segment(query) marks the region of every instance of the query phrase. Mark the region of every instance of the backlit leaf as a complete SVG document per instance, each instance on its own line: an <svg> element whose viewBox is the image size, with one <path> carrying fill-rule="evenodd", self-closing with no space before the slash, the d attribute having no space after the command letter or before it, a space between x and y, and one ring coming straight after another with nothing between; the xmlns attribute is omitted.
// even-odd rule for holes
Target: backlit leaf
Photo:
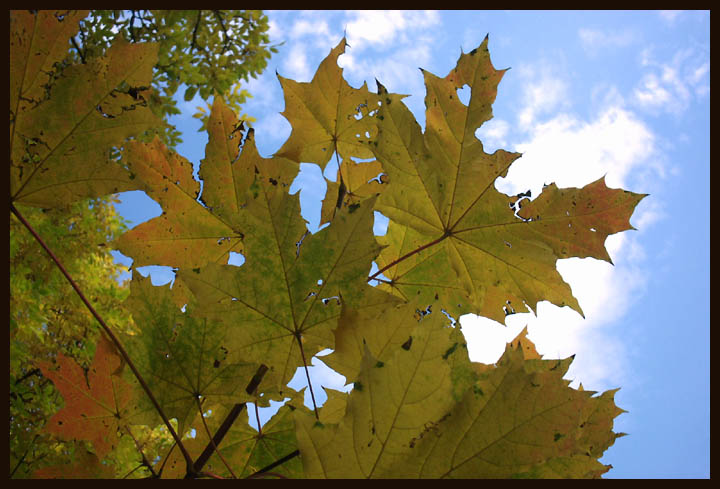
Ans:
<svg viewBox="0 0 720 489"><path fill-rule="evenodd" d="M387 182L387 178L379 161L375 160L363 163L357 163L346 159L340 165L335 182L326 181L327 187L326 196L322 203L320 225L330 221L341 206L354 206L366 198L378 195L384 189L383 184Z"/></svg>
<svg viewBox="0 0 720 489"><path fill-rule="evenodd" d="M366 346L359 375L348 398L345 417L336 425L315 422L310 415L300 412L296 414L297 429L306 477L335 478L339 477L362 478L393 477L395 464L401 460L416 436L429 426L438 423L453 404L450 368L445 359L454 352L449 334L454 330L444 325L443 316L431 314L418 323L410 315L409 319L418 325L413 329L412 342L406 347L395 345L384 362L374 357Z"/></svg>
<svg viewBox="0 0 720 489"><path fill-rule="evenodd" d="M576 477L599 476L610 468L597 462L598 455L610 446L619 435L612 432L613 418L623 411L614 405L612 390L593 398L594 392L570 388L563 377L571 361L539 359L530 342L522 336L509 344L496 367L487 368L461 401L435 429L424 433L417 441L406 464L398 464L394 477L444 478ZM520 346L531 347L529 352Z"/></svg>
<svg viewBox="0 0 720 489"><path fill-rule="evenodd" d="M332 329L336 328L342 304L355 301L362 302L363 294L373 289L365 283L371 262L379 249L372 236L372 201L365 202L353 212L349 210L339 213L331 225L313 235L306 235L305 222L300 216L298 195L291 196L283 189L267 181L261 174L246 209L250 218L246 227L246 263L240 268L230 265L209 265L196 271L180 270L179 275L205 307L203 314L220 322L231 332L234 344L247 360L264 363L271 369L264 381L281 389L293 376L297 367L309 364L310 357L322 349L333 345Z"/></svg>
<svg viewBox="0 0 720 489"><path fill-rule="evenodd" d="M192 269L211 263L227 264L229 252L243 253L243 238L247 231L242 209L246 206L248 192L255 178L255 168L260 167L275 184L287 189L297 173L298 165L284 158L263 159L259 156L255 147L253 130L243 140L240 121L218 96L214 102L209 123L209 139L199 175L204 181L201 203L197 201L201 184L192 177L192 166L187 160L168 149L157 139L151 143L129 143L125 157L131 170L143 181L146 192L163 207L163 214L137 226L116 241L115 246L126 255L135 257L134 266L161 265Z"/></svg>
<svg viewBox="0 0 720 489"><path fill-rule="evenodd" d="M352 157L363 158L371 158L373 154L368 147L368 141L374 134L374 119L370 114L378 109L378 96L370 93L365 84L358 89L353 88L343 79L343 70L337 66L337 59L345 50L347 44L344 38L321 63L311 82L307 83L297 82L278 75L285 97L285 110L283 114L292 124L292 134L276 154L298 162L306 162L317 163L323 170L335 151L343 161Z"/></svg>
<svg viewBox="0 0 720 489"><path fill-rule="evenodd" d="M59 43L66 51L68 35L74 33L80 14L68 14L62 22L52 21L53 13L44 12L33 15L14 11L11 15L11 53L15 63L11 63L10 192L11 200L31 205L49 207L62 205L78 200L137 188L128 171L110 155L111 149L121 146L125 140L159 124L158 120L147 107L148 89L157 54L157 46L150 44L130 44L118 38L104 57L90 60L85 64L69 66L56 74L57 80L44 80L49 87L46 95L40 87L47 69L63 55L63 50L52 43ZM120 89L121 83L130 88Z"/></svg>
<svg viewBox="0 0 720 489"><path fill-rule="evenodd" d="M181 436L198 413L197 400L230 405L251 399L243 390L259 367L233 347L234 342L229 330L221 325L192 314L195 304L189 303L184 312L176 305L170 286L153 286L150 278L144 278L135 273L131 285L131 293L126 302L135 322L142 328L142 334L128 338L130 356L147 382L164 412L170 418L177 418ZM147 403L139 406L135 421L152 424L152 420L158 423L156 411Z"/></svg>
<svg viewBox="0 0 720 489"><path fill-rule="evenodd" d="M386 240L395 245L386 250L380 261L388 264L380 270L392 278L391 286L401 296L441 294L443 288L463 287L463 301L454 298L446 301L448 311L456 315L471 312L503 322L506 314L535 308L538 301L547 300L559 306L568 305L582 314L581 308L556 269L557 259L575 256L609 259L603 241L609 235L629 228L628 218L643 195L611 190L597 182L582 188L559 191L552 185L521 214L515 215L513 206L517 200L498 192L494 186L495 179L506 176L509 166L521 155L500 150L488 155L474 133L480 125L492 117L491 106L504 70L495 70L490 62L486 39L480 47L460 57L456 67L443 79L425 71L427 128L424 134L410 112L400 101L400 96L387 93L381 85L378 93L384 102L379 114L377 145L373 150L391 179L378 201L377 209L399 225L389 228ZM457 90L467 85L472 89L468 106L459 101ZM453 269L454 277L448 278L448 269ZM467 307L456 307L459 302L467 303Z"/></svg>
<svg viewBox="0 0 720 489"><path fill-rule="evenodd" d="M119 375L123 363L114 346L104 335L100 335L92 365L86 374L82 367L73 360L61 354L57 356L57 369L47 362L37 362L38 366L46 377L53 381L54 385L62 395L66 405L48 421L47 430L67 440L86 440L91 441L98 457L102 458L115 447L118 441L118 432L127 422L128 409L132 399L132 389Z"/></svg>

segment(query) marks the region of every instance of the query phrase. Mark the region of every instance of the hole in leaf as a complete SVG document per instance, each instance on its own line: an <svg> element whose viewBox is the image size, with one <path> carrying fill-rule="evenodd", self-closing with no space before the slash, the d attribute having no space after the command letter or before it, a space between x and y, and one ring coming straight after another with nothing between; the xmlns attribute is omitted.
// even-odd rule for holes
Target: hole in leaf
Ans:
<svg viewBox="0 0 720 489"><path fill-rule="evenodd" d="M467 106L469 103L471 95L471 90L469 85L465 84L463 87L456 90L458 99L465 105Z"/></svg>
<svg viewBox="0 0 720 489"><path fill-rule="evenodd" d="M229 255L227 264L230 265L237 266L239 267L243 265L245 261L245 258L243 254L235 252L229 252Z"/></svg>
<svg viewBox="0 0 720 489"><path fill-rule="evenodd" d="M340 297L338 296L330 296L332 297L323 298L322 301L324 305L325 305L329 304L333 299L337 305L340 305L341 303Z"/></svg>

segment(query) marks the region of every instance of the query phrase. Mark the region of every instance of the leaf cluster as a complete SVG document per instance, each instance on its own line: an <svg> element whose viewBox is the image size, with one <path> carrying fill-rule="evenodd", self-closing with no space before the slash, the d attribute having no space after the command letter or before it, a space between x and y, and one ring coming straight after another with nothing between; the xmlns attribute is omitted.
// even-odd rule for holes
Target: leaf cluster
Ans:
<svg viewBox="0 0 720 489"><path fill-rule="evenodd" d="M608 235L631 228L629 218L643 195L608 188L602 179L579 189L560 189L551 184L536 198L503 195L493 185L519 155L500 150L488 155L474 133L489 117L502 72L492 67L486 41L461 57L445 78L425 72L427 128L423 131L398 94L349 86L336 62L347 46L344 39L327 55L309 84L280 78L292 135L269 159L258 154L254 135L221 97L215 97L207 124L209 138L197 181L189 162L158 140L125 139L125 124L149 109L140 103L132 112L87 109L76 92L63 92L63 103L103 128L109 113L114 124L101 141L87 133L85 121L50 126L40 135L30 129L58 109L54 98L64 79L52 86L47 100L30 107L25 104L34 85L13 79L31 68L11 65L11 108L15 115L11 155L11 205L70 201L123 188L143 190L161 205L164 214L124 233L112 244L140 265L166 265L176 270L174 283L159 287L134 272L125 306L137 328L124 331L101 322L104 332L86 372L64 355L37 365L62 393L65 405L52 419L47 431L77 445L71 469L136 477L262 477L423 478L598 477L611 468L597 461L620 434L612 432L613 419L623 411L614 404L614 390L602 394L571 388L563 377L573 359L542 360L524 332L508 345L502 358L493 366L471 362L456 317L469 312L502 321L506 314L533 308L543 299L582 311L555 267L557 259L573 256L610 260L603 243ZM93 95L99 107L148 83L158 47L116 41L94 68L68 67L61 75L74 84L88 77L87 69L109 81ZM300 200L288 191L303 162L325 168L334 156L339 172L323 203L322 219L330 225L311 235L300 213ZM101 161L119 175L110 185L105 172L80 170L62 141L72 138L88 147L122 145L122 158ZM311 357L328 348L327 363L354 385L350 394L327 390L328 402L319 407L308 369ZM36 40L17 27L39 20L17 16L11 49L37 50ZM306 376L313 409L304 406L303 396L286 385L299 369ZM261 425L256 409L273 401L285 403L267 423ZM383 212L391 221L384 238L372 235L375 212ZM67 476L70 469L51 466L37 476ZM457 91L467 84L472 92L467 105L458 99ZM227 264L231 252L245 256L242 267ZM247 427L249 406L254 406L258 430ZM38 180L58 189L49 195ZM159 428L172 437L152 438ZM77 187L77 171L88 183ZM148 57L128 56L134 49ZM117 93L119 83L132 88Z"/></svg>
<svg viewBox="0 0 720 489"><path fill-rule="evenodd" d="M152 81L153 93L150 100L154 114L164 119L180 112L174 97L180 87L185 86L183 99L190 102L197 94L206 102L216 93L222 95L233 110L238 111L250 95L248 91L240 88L241 82L246 82L263 72L271 55L277 51L277 46L271 45L268 33L269 26L267 16L257 10L93 10L79 25L79 31L71 40L72 49L68 61L85 63L89 60L104 55L118 34L131 43L155 43L159 50ZM182 141L180 132L168 125L158 133L167 146L173 147ZM200 119L204 131L207 118L204 109L200 108L195 117ZM244 116L249 122L253 118Z"/></svg>

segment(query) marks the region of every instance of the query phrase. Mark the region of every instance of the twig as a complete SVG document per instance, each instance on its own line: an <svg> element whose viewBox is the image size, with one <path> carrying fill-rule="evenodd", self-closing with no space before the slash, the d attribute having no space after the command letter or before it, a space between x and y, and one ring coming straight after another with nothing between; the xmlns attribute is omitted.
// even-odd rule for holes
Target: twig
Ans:
<svg viewBox="0 0 720 489"><path fill-rule="evenodd" d="M258 427L258 435L261 436L262 434L262 428L259 417L259 411L257 401L254 404L254 408L256 419L256 420Z"/></svg>
<svg viewBox="0 0 720 489"><path fill-rule="evenodd" d="M248 478L256 478L259 474L263 474L284 463L299 455L300 454L299 450L295 450L295 451L287 455L263 468L259 470L247 477Z"/></svg>
<svg viewBox="0 0 720 489"><path fill-rule="evenodd" d="M221 460L230 473L233 479L237 479L237 477L232 470L232 469L221 453L218 449L217 445L214 441L204 416L199 398L196 396L196 402L202 421L204 427L210 442L215 452Z"/></svg>
<svg viewBox="0 0 720 489"><path fill-rule="evenodd" d="M48 254L58 267L90 312L94 316L113 343L122 357L130 368L166 426L183 454L183 455L190 471L193 465L192 459L182 443L146 382L130 358L128 354L118 339L102 318L93 307L59 260L20 212L15 207L11 201L10 206L11 212L17 217L33 236Z"/></svg>
<svg viewBox="0 0 720 489"><path fill-rule="evenodd" d="M131 431L129 426L127 426L126 430L135 443L137 449L141 456L142 460L141 466L146 466L151 473L153 478L157 478L158 474L154 470L151 463L147 459L144 453L140 444ZM123 478L127 478L134 470L138 470L136 468Z"/></svg>
<svg viewBox="0 0 720 489"><path fill-rule="evenodd" d="M41 370L38 368L34 368L29 371L24 375L20 378L15 380L16 385L33 375L40 374L41 374Z"/></svg>
<svg viewBox="0 0 720 489"><path fill-rule="evenodd" d="M197 33L201 18L202 12L202 10L198 10L198 14L196 22L193 30L191 47L190 50L190 54L192 54L193 48L194 50L197 46L196 41L197 37Z"/></svg>
<svg viewBox="0 0 720 489"><path fill-rule="evenodd" d="M195 472L199 473L212 454L220 444L226 434L239 415L245 407L245 403L239 403L234 405L217 431L201 454L195 462L194 467ZM268 369L266 365L260 365L257 371L246 388L246 392L250 394L254 393Z"/></svg>
<svg viewBox="0 0 720 489"><path fill-rule="evenodd" d="M74 47L77 51L79 56L80 56L82 63L82 64L86 64L86 62L85 58L76 41L74 35L72 38L71 36L71 41Z"/></svg>

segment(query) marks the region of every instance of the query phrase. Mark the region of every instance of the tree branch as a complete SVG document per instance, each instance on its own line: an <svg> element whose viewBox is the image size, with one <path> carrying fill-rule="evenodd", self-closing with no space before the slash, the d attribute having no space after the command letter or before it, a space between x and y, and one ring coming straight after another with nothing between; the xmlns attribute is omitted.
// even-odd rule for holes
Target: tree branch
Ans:
<svg viewBox="0 0 720 489"><path fill-rule="evenodd" d="M202 10L199 10L198 13L197 19L195 25L193 29L192 40L190 51L190 54L192 54L193 49L197 48L197 46L196 42L198 29L200 22L202 14Z"/></svg>

